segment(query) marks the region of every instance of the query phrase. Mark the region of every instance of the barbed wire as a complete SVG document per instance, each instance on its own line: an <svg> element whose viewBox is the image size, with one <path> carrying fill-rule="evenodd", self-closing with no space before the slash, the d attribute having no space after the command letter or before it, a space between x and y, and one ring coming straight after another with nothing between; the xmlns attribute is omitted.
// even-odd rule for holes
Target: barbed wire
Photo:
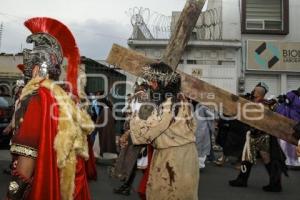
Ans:
<svg viewBox="0 0 300 200"><path fill-rule="evenodd" d="M197 37L198 39L207 40L221 40L222 38L222 27L221 8L215 8L202 12L195 27L196 33L197 33Z"/></svg>
<svg viewBox="0 0 300 200"><path fill-rule="evenodd" d="M138 7L134 7L129 9L126 13L130 18L131 23L134 29L137 25L138 26L140 27L145 36L149 34L145 32L144 33L146 27L150 32L154 39L165 39L169 38L171 33L170 29L171 25L171 16L167 16L150 10L149 8Z"/></svg>
<svg viewBox="0 0 300 200"><path fill-rule="evenodd" d="M133 33L132 38L138 39L136 27L137 28L138 26L148 40L153 38L147 38L148 34L149 36L148 30L151 35L155 39L169 39L171 35L172 30L171 29L175 24L178 19L180 12L171 14L173 16L167 16L154 11L152 11L148 8L139 7L135 7L129 9L126 13L130 18L133 29ZM194 32L196 31L197 39L208 40L222 40L222 33L221 8L214 8L203 12L202 12L195 27Z"/></svg>

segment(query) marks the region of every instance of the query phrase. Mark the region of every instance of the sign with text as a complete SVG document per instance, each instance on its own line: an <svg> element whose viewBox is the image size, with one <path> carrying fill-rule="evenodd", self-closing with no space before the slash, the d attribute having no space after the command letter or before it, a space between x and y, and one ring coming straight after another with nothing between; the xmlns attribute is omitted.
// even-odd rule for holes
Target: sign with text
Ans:
<svg viewBox="0 0 300 200"><path fill-rule="evenodd" d="M247 40L247 69L250 70L274 71L291 71L300 72L300 42L289 42L267 41L257 41Z"/></svg>
<svg viewBox="0 0 300 200"><path fill-rule="evenodd" d="M202 76L202 69L192 69L192 76L193 76L197 78L201 78Z"/></svg>

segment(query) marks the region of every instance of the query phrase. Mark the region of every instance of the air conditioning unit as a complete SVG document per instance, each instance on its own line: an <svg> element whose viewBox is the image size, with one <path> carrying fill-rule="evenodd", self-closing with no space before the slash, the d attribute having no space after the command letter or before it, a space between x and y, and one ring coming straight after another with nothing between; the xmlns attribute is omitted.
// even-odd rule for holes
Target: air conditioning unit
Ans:
<svg viewBox="0 0 300 200"><path fill-rule="evenodd" d="M246 22L246 29L249 30L282 30L282 21L280 20L274 20L256 19L247 19Z"/></svg>
<svg viewBox="0 0 300 200"><path fill-rule="evenodd" d="M249 30L264 30L264 20L260 20L256 19L255 20L251 19L252 20L248 19L246 21L246 29Z"/></svg>
<svg viewBox="0 0 300 200"><path fill-rule="evenodd" d="M281 20L265 20L264 23L265 30L282 30L283 27L282 26L283 24Z"/></svg>

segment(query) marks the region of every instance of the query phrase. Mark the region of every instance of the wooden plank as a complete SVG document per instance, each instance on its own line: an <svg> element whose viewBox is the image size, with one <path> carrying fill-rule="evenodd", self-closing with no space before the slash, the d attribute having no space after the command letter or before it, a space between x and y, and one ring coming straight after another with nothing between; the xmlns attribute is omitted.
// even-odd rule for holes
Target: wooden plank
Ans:
<svg viewBox="0 0 300 200"><path fill-rule="evenodd" d="M182 92L188 97L198 102L211 106L211 104L215 104L214 107L219 111L227 115L234 116L245 111L247 115L240 115L239 120L253 127L263 131L278 138L282 139L292 144L297 144L297 140L292 136L293 132L293 127L296 123L296 122L264 108L263 107L262 112L257 112L247 113L247 109L258 109L258 106L245 99L242 98L228 92L198 79L177 70L181 74L182 80ZM107 59L108 63L119 67L136 76L142 75L143 69L142 67L157 61L148 58L137 52L114 44ZM261 120L252 120L256 117L262 116ZM252 119L249 119L250 116Z"/></svg>
<svg viewBox="0 0 300 200"><path fill-rule="evenodd" d="M180 15L175 28L162 58L162 61L175 69L178 65L183 54L186 46L189 40L193 30L196 24L201 13L202 8L204 4L204 0L188 0L186 3L184 8Z"/></svg>

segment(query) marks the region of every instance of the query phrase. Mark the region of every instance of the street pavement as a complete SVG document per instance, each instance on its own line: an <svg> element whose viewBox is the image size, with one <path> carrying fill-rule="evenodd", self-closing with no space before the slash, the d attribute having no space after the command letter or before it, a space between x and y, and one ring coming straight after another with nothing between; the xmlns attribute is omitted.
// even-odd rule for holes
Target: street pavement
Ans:
<svg viewBox="0 0 300 200"><path fill-rule="evenodd" d="M268 183L268 177L266 171L261 163L254 167L251 174L248 188L233 188L228 186L228 180L235 178L238 172L229 164L222 167L215 167L212 163L208 163L206 168L202 171L201 170L199 189L199 200L300 200L300 171L289 171L289 178L283 177L283 185L284 189L282 193L266 193L260 188ZM108 166L101 164L103 165L97 165L98 175L98 182L90 182L90 188L93 200L138 200L139 198L134 188L137 188L138 182L141 177L142 173L139 172L135 181L133 190L131 196L120 196L112 193L112 189L120 185L119 181L109 178L108 173ZM9 179L8 175L1 174L0 179L0 199L4 197ZM0 151L0 170L9 165L9 153L6 151Z"/></svg>

